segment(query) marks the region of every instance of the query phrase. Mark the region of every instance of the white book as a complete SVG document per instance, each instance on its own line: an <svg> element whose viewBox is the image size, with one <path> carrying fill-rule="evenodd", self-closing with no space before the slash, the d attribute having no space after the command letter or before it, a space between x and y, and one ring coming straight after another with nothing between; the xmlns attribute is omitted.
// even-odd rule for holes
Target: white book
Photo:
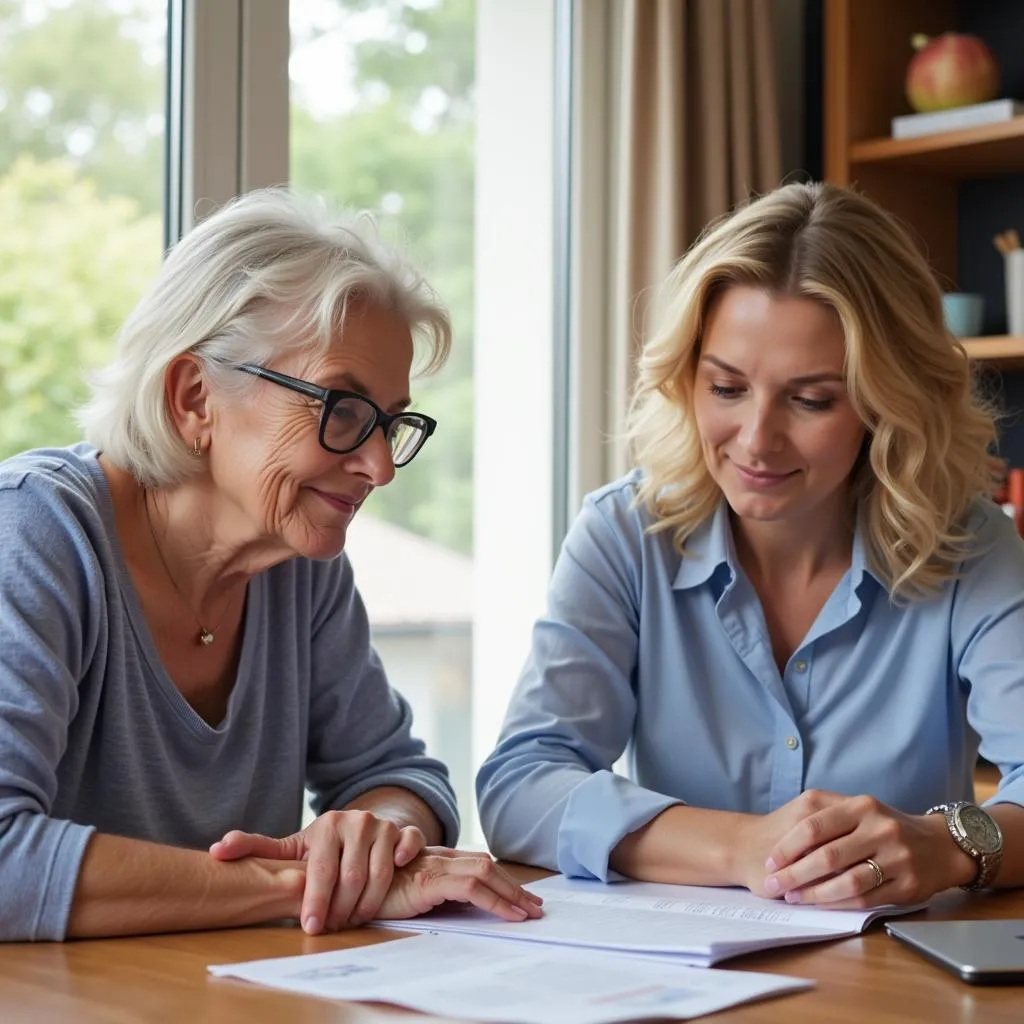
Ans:
<svg viewBox="0 0 1024 1024"><path fill-rule="evenodd" d="M385 1002L444 1017L509 1024L601 1024L656 1017L691 1018L750 1001L808 988L814 983L806 979L743 971L696 970L676 964L625 961L618 954L459 935L423 934L408 938L350 949L208 967L213 976L237 978L269 987L332 999Z"/></svg>
<svg viewBox="0 0 1024 1024"><path fill-rule="evenodd" d="M497 937L531 942L627 952L650 958L665 958L703 968L727 958L763 949L857 935L876 917L906 913L921 907L883 906L864 911L822 909L760 898L743 889L700 887L629 881L606 883L555 876L525 886L544 898L544 916L520 922L506 922L466 904L447 905L421 917L401 921L377 922L379 926L406 930L448 932Z"/></svg>
<svg viewBox="0 0 1024 1024"><path fill-rule="evenodd" d="M1024 103L1007 98L933 112L896 116L891 121L893 138L909 138L1011 120L1024 114Z"/></svg>

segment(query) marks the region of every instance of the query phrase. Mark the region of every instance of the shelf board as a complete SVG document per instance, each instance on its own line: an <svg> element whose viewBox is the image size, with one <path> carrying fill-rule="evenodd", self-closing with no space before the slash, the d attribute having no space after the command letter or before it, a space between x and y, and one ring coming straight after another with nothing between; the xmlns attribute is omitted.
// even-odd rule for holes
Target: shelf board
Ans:
<svg viewBox="0 0 1024 1024"><path fill-rule="evenodd" d="M850 144L849 158L851 165L871 165L923 171L936 176L955 178L978 178L1007 173L1024 172L1024 115L1007 121L906 139L878 138Z"/></svg>
<svg viewBox="0 0 1024 1024"><path fill-rule="evenodd" d="M1024 336L995 335L981 337L960 339L971 359L1005 368L1024 369Z"/></svg>

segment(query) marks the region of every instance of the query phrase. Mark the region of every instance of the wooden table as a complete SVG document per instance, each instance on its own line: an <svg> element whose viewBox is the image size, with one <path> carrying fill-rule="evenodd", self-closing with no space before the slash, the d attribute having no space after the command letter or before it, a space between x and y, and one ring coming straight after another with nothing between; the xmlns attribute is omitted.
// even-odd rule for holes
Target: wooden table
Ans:
<svg viewBox="0 0 1024 1024"><path fill-rule="evenodd" d="M205 970L208 964L317 952L390 940L399 934L366 929L325 937L307 938L297 927L263 927L225 931L47 944L0 945L0 1017L6 1024L165 1022L220 1024L286 1021L290 1024L325 1024L439 1020L380 1005L339 1003L280 992L232 980L211 978ZM1024 1021L1024 987L995 988L966 985L889 938L877 922L861 937L757 954L730 961L729 968L798 975L818 981L815 989L714 1014L715 1024L814 1022L818 1024L892 1024L910 1022L933 1024L994 1024ZM1024 918L1024 891L970 897L957 892L940 896L929 909L914 918ZM515 866L513 871L522 881L542 876L547 872Z"/></svg>

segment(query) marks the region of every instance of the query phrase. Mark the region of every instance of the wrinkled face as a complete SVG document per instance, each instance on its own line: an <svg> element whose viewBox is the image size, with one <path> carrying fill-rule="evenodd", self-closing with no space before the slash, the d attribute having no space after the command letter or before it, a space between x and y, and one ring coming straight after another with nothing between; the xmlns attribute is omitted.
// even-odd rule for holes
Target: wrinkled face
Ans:
<svg viewBox="0 0 1024 1024"><path fill-rule="evenodd" d="M866 432L846 393L843 373L845 342L838 316L827 306L804 298L778 297L754 287L736 286L728 289L712 306L704 332L695 384L694 408L706 462L734 513L742 519L761 521L806 520L809 515L842 515L848 482Z"/></svg>
<svg viewBox="0 0 1024 1024"><path fill-rule="evenodd" d="M255 379L251 398L221 406L210 446L211 471L216 485L242 519L236 531L271 543L283 553L321 559L335 557L343 547L349 522L371 491L392 481L396 470L382 429L378 427L358 449L342 456L323 449L318 440L322 403L270 382ZM272 361L268 368L324 387L353 391L368 397L388 413L400 412L408 403L413 344L408 324L394 313L373 305L355 305L348 311L344 329L327 352L295 351Z"/></svg>

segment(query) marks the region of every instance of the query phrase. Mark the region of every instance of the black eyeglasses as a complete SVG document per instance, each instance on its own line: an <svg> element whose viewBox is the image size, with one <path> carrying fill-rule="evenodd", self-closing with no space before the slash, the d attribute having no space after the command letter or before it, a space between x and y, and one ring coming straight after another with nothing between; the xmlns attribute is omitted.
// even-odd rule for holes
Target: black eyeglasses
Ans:
<svg viewBox="0 0 1024 1024"><path fill-rule="evenodd" d="M319 442L324 449L337 454L347 454L361 446L380 425L389 445L393 462L396 467L406 466L413 459L436 428L436 420L416 412L386 413L369 398L354 392L326 388L253 364L240 364L236 368L319 401L323 404L319 430Z"/></svg>

